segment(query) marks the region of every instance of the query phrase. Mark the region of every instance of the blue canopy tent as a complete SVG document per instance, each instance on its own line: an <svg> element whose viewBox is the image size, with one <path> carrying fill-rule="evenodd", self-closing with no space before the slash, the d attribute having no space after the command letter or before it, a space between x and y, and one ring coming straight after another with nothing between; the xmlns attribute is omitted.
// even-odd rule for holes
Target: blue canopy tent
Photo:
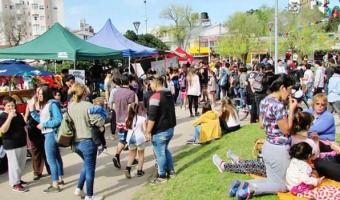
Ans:
<svg viewBox="0 0 340 200"><path fill-rule="evenodd" d="M115 28L110 19L108 19L104 26L100 31L86 41L88 42L99 46L108 48L122 51L123 53L123 57L129 57L129 65L130 63L130 58L133 57L144 57L153 55L158 53L157 49L144 46L134 42L128 39Z"/></svg>

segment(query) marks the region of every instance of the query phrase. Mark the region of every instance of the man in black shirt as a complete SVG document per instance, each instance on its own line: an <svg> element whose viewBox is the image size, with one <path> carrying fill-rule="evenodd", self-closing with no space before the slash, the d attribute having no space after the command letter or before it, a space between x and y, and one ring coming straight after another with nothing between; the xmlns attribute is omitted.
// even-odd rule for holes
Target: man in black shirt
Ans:
<svg viewBox="0 0 340 200"><path fill-rule="evenodd" d="M151 184L158 184L167 181L167 177L171 178L175 176L174 168L173 164L172 155L168 148L168 145L173 136L176 123L175 108L173 98L171 92L163 87L163 83L164 81L162 77L157 75L154 75L149 78L151 88L154 92L151 96L149 101L147 130L146 135L147 141L150 140L150 133L152 143L157 160L158 168L158 177L151 182Z"/></svg>

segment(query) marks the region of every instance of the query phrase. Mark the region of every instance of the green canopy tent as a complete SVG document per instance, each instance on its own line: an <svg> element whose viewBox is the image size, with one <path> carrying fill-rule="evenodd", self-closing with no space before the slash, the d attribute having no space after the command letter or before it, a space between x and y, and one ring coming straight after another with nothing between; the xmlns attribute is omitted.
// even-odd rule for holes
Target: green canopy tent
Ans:
<svg viewBox="0 0 340 200"><path fill-rule="evenodd" d="M113 58L117 58L122 57L122 51L101 47L87 42L79 38L60 25L59 23L55 23L50 29L40 36L31 41L15 47L0 49L0 58L9 59L30 59L53 60L67 60L72 61L98 59Z"/></svg>

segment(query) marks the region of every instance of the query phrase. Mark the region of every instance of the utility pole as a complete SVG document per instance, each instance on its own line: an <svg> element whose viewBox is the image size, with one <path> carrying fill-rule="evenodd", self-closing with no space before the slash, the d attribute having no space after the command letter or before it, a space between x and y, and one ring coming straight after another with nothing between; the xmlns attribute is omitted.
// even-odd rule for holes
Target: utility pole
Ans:
<svg viewBox="0 0 340 200"><path fill-rule="evenodd" d="M146 5L146 0L144 0L145 10L145 34L147 34L147 18Z"/></svg>

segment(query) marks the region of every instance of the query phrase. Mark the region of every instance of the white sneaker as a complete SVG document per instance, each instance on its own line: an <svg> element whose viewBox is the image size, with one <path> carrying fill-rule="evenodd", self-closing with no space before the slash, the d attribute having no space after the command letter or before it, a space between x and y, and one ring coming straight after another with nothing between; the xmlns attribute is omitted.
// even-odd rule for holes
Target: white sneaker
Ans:
<svg viewBox="0 0 340 200"><path fill-rule="evenodd" d="M74 194L75 196L79 196L84 198L86 195L84 191L79 188L76 188Z"/></svg>
<svg viewBox="0 0 340 200"><path fill-rule="evenodd" d="M93 195L92 197L87 196L86 195L85 200L102 200L105 198L102 196L97 196Z"/></svg>
<svg viewBox="0 0 340 200"><path fill-rule="evenodd" d="M106 139L114 141L116 138L114 136L110 135L106 137Z"/></svg>

